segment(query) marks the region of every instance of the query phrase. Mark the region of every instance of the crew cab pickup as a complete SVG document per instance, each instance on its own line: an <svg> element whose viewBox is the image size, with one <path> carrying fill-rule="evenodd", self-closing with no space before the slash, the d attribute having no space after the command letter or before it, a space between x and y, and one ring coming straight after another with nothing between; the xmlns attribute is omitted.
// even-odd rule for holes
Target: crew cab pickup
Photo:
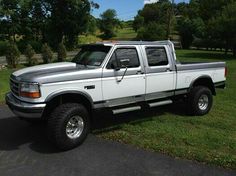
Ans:
<svg viewBox="0 0 236 176"><path fill-rule="evenodd" d="M93 118L95 110L103 108L108 110L115 114L155 107L170 104L174 101L181 98L187 101L189 112L194 115L206 115L210 110L213 103L213 95L216 95L216 88L224 88L226 79L226 66L224 62L202 63L182 63L176 60L176 56L173 43L169 41L147 42L104 42L82 46L79 52L71 62L67 62L48 64L30 67L14 72L10 77L10 82L11 92L6 95L6 102L12 111L22 119L29 120L39 119L46 120L48 124L48 133L51 140L62 150L67 150L76 147L84 141L89 131L91 119Z"/></svg>

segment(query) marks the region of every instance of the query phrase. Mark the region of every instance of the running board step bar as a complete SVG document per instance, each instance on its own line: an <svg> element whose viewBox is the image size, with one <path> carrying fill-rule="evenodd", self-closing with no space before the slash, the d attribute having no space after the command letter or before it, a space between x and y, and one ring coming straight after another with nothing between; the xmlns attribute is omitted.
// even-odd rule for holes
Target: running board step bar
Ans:
<svg viewBox="0 0 236 176"><path fill-rule="evenodd" d="M164 100L166 101L162 101L151 103L148 104L150 108L160 106L171 104L174 102L171 100Z"/></svg>
<svg viewBox="0 0 236 176"><path fill-rule="evenodd" d="M118 114L128 112L139 110L141 109L141 106L136 106L132 107L124 108L112 110L113 114Z"/></svg>

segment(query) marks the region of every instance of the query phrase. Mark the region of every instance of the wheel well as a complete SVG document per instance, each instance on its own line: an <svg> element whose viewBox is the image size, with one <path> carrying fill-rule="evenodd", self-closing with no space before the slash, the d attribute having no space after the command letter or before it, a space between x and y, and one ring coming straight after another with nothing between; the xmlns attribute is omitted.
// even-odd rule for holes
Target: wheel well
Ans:
<svg viewBox="0 0 236 176"><path fill-rule="evenodd" d="M66 93L53 97L49 102L48 100L47 105L44 111L43 117L46 118L48 118L51 112L57 107L62 104L69 103L77 103L81 104L85 106L89 113L93 112L91 111L93 107L92 106L92 102L85 96L80 94L72 93Z"/></svg>
<svg viewBox="0 0 236 176"><path fill-rule="evenodd" d="M208 87L211 91L213 95L216 95L216 93L213 81L212 80L210 77L204 77L200 78L194 81L190 88L191 89L194 87L199 86L203 86Z"/></svg>

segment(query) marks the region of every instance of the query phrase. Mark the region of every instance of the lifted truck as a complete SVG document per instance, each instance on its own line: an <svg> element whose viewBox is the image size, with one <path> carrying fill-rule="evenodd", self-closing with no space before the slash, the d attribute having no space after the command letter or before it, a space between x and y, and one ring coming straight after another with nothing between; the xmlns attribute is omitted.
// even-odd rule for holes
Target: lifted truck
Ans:
<svg viewBox="0 0 236 176"><path fill-rule="evenodd" d="M13 73L10 78L10 82L11 92L6 95L6 102L12 111L22 119L29 120L40 119L47 120L48 124L48 134L51 140L55 143L57 147L63 150L68 150L77 146L84 141L90 129L90 122L92 118L94 110L98 109L105 108L111 111L115 114L138 110L148 106L150 108L163 105L171 104L174 100L186 97L188 104L188 108L192 115L206 115L210 110L213 103L213 95L216 95L215 87L224 88L226 79L226 68L224 62L202 63L181 63L177 61L173 43L169 41L162 41L158 42L105 42L82 46L80 51L75 57L72 62L66 62L43 65L26 68Z"/></svg>

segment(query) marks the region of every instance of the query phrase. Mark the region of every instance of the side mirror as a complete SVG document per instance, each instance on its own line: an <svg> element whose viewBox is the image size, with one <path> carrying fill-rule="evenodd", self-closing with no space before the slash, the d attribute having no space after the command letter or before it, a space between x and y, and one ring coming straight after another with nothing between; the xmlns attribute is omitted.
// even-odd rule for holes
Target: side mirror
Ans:
<svg viewBox="0 0 236 176"><path fill-rule="evenodd" d="M130 60L128 59L122 59L124 60L120 60L121 68L128 68L129 66Z"/></svg>
<svg viewBox="0 0 236 176"><path fill-rule="evenodd" d="M120 65L119 67L116 60L113 60L111 64L111 68L117 71L120 70Z"/></svg>

